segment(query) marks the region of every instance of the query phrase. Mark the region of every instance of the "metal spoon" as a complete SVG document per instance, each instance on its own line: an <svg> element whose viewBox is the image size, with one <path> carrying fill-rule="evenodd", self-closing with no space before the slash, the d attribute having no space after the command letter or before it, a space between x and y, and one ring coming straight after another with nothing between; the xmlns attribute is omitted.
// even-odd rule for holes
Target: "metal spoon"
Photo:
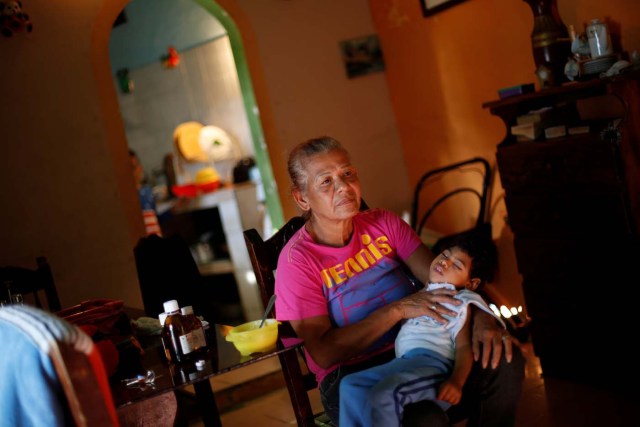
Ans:
<svg viewBox="0 0 640 427"><path fill-rule="evenodd" d="M153 370L147 370L146 375L138 375L134 378L122 380L126 382L126 386L138 386L142 384L151 385L155 384L156 375Z"/></svg>
<svg viewBox="0 0 640 427"><path fill-rule="evenodd" d="M263 327L267 317L273 306L275 302L276 297L275 293L274 295L272 295L268 302L267 306L263 315L259 328Z"/></svg>

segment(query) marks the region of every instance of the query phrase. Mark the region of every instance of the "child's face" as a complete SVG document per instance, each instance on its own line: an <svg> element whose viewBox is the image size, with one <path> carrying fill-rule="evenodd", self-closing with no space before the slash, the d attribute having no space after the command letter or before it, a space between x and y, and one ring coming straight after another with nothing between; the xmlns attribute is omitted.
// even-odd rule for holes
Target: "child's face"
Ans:
<svg viewBox="0 0 640 427"><path fill-rule="evenodd" d="M476 288L479 283L479 279L470 279L470 272L472 260L467 253L456 247L445 250L436 257L431 264L430 269L430 281L438 283L446 282L452 284L457 288L466 288L472 290Z"/></svg>

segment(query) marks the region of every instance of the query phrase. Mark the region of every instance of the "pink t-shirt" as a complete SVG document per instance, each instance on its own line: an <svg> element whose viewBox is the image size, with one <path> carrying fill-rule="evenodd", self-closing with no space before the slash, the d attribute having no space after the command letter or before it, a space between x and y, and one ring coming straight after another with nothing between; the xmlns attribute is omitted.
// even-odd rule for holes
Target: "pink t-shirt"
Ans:
<svg viewBox="0 0 640 427"><path fill-rule="evenodd" d="M276 300L276 317L280 320L298 320L318 316L329 316L335 327L342 327L362 320L378 308L415 292L415 287L403 269L403 263L420 245L421 241L411 227L394 214L383 209L371 209L356 215L353 219L353 233L351 239L344 247L337 248L316 244L304 227L294 234L281 252L276 273L275 292L278 296ZM364 354L369 356L393 346L397 328L389 331ZM319 384L328 373L335 369L337 365L324 370L316 364L307 353L308 366L315 374Z"/></svg>

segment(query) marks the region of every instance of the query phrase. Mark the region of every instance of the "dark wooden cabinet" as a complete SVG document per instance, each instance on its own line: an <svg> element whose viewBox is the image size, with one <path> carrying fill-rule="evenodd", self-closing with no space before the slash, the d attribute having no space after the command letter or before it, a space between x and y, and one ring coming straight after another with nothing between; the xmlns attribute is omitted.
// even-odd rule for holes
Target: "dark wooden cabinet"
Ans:
<svg viewBox="0 0 640 427"><path fill-rule="evenodd" d="M531 318L531 334L535 351L540 359L544 375L600 384L628 384L631 377L638 379L640 368L632 347L637 345L638 329L636 291L640 286L640 124L640 72L636 71L620 76L590 81L486 103L482 106L502 119L507 127L507 134L497 147L497 159L510 225L514 233L514 246L528 313ZM588 133L527 141L512 134L511 129L517 122L517 117L545 107L551 107L551 121L548 126L589 126Z"/></svg>

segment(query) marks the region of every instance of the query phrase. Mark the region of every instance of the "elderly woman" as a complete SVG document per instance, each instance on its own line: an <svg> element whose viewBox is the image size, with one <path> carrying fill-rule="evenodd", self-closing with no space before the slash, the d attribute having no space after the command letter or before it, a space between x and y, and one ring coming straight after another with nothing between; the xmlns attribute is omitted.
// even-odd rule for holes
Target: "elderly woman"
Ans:
<svg viewBox="0 0 640 427"><path fill-rule="evenodd" d="M428 282L430 266L433 256L412 229L395 214L381 209L360 210L361 192L357 170L351 163L348 152L338 141L327 136L300 143L290 154L288 164L293 196L307 222L289 241L279 256L276 281L276 313L279 320L288 320L298 336L304 341L308 362L318 381L322 402L332 422L337 425L340 380L346 375L392 359L394 340L401 320L427 315L446 323L445 315L454 315L443 304L459 305L459 301L453 298L454 291L443 289L431 292L416 292L415 281L406 273L406 268L422 283ZM470 416L466 426L513 426L523 373L523 359L494 318L479 309L473 312L473 349L475 365L463 392L462 404ZM407 408L405 419L411 415Z"/></svg>

